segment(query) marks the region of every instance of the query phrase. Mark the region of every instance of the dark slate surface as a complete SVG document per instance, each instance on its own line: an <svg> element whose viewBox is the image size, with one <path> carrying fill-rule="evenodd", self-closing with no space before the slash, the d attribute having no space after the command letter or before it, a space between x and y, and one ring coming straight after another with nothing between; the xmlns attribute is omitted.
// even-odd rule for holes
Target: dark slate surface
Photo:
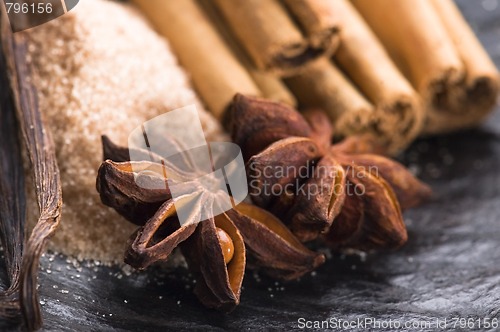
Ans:
<svg viewBox="0 0 500 332"><path fill-rule="evenodd" d="M298 327L298 319L316 320L339 319L350 321L368 318L378 319L388 324L390 319L399 323L412 322L427 324L422 330L443 330L435 326L436 319L447 320L448 328L452 327L453 319L473 319L474 329L486 330L478 325L485 318L500 319L500 174L500 114L496 111L480 129L444 137L427 139L415 143L402 159L435 189L436 197L431 203L405 214L409 231L409 243L401 250L394 253L381 253L364 256L354 255L348 256L334 255L317 272L298 281L284 284L248 272L245 278L241 305L230 315L221 314L201 307L192 293L192 280L183 269L170 274L160 270L125 276L120 269L97 266L88 262L78 266L60 256L46 255L42 260L40 287L46 330L82 330L151 331L171 329L238 330L287 329ZM469 1L461 0L459 4L498 66L500 62L500 3L496 0ZM410 327L399 330L417 330ZM452 330L459 330L459 324ZM366 330L360 327L352 330Z"/></svg>

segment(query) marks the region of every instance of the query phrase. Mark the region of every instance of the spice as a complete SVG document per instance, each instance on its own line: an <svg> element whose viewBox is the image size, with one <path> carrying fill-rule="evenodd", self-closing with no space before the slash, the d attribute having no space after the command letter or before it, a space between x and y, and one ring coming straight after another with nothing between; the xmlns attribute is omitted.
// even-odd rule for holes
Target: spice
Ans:
<svg viewBox="0 0 500 332"><path fill-rule="evenodd" d="M297 106L297 102L295 98L279 77L267 71L257 69L253 64L251 60L242 47L237 42L234 35L224 22L224 19L219 11L213 5L212 1L199 2L199 3L215 28L223 39L225 43L230 49L239 61L245 68L251 76L264 98L285 103L295 107Z"/></svg>
<svg viewBox="0 0 500 332"><path fill-rule="evenodd" d="M424 119L423 112L420 106L417 94L392 63L383 50L373 37L369 35L368 41L356 40L359 36L352 37L340 46L335 58L335 63L324 58L305 67L304 71L295 76L285 79L286 83L297 98L302 107L323 109L328 115L335 128L336 137L346 137L370 132L384 150L384 154L395 155L410 144L419 133ZM366 47L373 41L373 50L369 53L363 52L357 42ZM373 66L374 53L381 57L376 62L378 66ZM351 36L347 33L345 39ZM367 68L362 71L358 68Z"/></svg>
<svg viewBox="0 0 500 332"><path fill-rule="evenodd" d="M207 139L211 141L224 139L225 135L217 122L201 104L186 75L165 39L158 35L139 12L130 5L113 1L85 0L64 16L35 28L20 32L28 37L28 51L27 60L33 69L30 79L36 89L40 110L47 119L47 127L52 131L61 175L64 203L60 228L49 244L49 249L82 259L98 260L105 264L122 263L123 244L134 229L125 223L113 210L102 205L95 189L95 180L102 157L100 138L105 133L118 143L126 144L129 133L143 122L171 110L194 104L198 111ZM31 185L28 189L28 214L34 214L38 209Z"/></svg>
<svg viewBox="0 0 500 332"><path fill-rule="evenodd" d="M242 47L253 61L255 68L281 75L289 75L300 70L303 65L325 55L330 55L335 49L337 45L336 41L338 36L335 27L328 26L317 29L308 24L303 25L304 33L295 23L281 2L277 0L249 0L237 2L230 0L213 0L214 5L219 9L227 24ZM299 16L297 21L304 23L303 16Z"/></svg>
<svg viewBox="0 0 500 332"><path fill-rule="evenodd" d="M41 310L37 292L39 259L45 248L46 243L58 227L61 216L62 197L59 170L56 162L55 149L50 133L46 128L43 116L36 102L36 90L28 79L30 75L30 68L25 61L27 45L26 37L23 33L12 34L6 18L2 15L1 26L2 45L10 81L10 88L19 126L31 167L31 174L34 180L36 199L39 208L35 225L26 243L22 243L23 236L17 232L25 232L25 199L19 188L8 188L11 192L2 192L1 195L14 194L8 198L16 200L15 207L7 206L6 216L2 216L2 237L13 235L14 238L2 243L15 246L6 248L7 252L14 251L7 255L9 267L10 287L2 299L0 308L5 309L4 316L13 316L17 318L21 313L26 329L33 330L40 328L42 323ZM13 151L14 156L4 155L19 168L19 151ZM14 184L22 185L22 175L14 173ZM9 160L5 161L7 171L12 171L8 165ZM9 234L9 228L19 234L13 234ZM6 109L5 121L10 119ZM16 128L14 123L12 128L5 133ZM14 219L5 221L4 217ZM11 132L12 136L20 134ZM12 148L17 146L14 141ZM23 256L19 267L19 260Z"/></svg>
<svg viewBox="0 0 500 332"><path fill-rule="evenodd" d="M429 106L436 109L443 109L456 110L461 93L460 82L464 79L465 69L454 46L437 14L433 9L430 1L422 1L412 4L402 2L394 5L382 0L375 8L372 1L354 1L355 6L365 18L397 63L401 71L407 76ZM396 21L400 29L391 28Z"/></svg>
<svg viewBox="0 0 500 332"><path fill-rule="evenodd" d="M308 241L326 233L325 238L332 247L349 247L358 249L393 248L404 244L407 236L400 208L408 208L418 204L430 196L430 189L411 175L404 167L395 161L359 149L374 145L355 141L367 138L352 138L337 145L330 145L331 130L325 115L317 110L305 113L312 126L295 110L283 104L237 95L232 104L232 138L243 150L252 151L243 155L248 159L247 170L250 182L255 182L250 188L250 195L256 204L273 212L287 222L293 233L303 241ZM276 187L285 188L278 198L265 189ZM307 171L304 177L301 172L302 168Z"/></svg>
<svg viewBox="0 0 500 332"><path fill-rule="evenodd" d="M418 95L409 82L399 70L368 25L354 8L348 0L339 0L335 1L327 1L332 10L336 13L342 29L342 44L332 59L375 107L373 122L368 129L380 142L385 144L388 153L394 155L406 148L417 136L421 132L424 119L424 110L419 99Z"/></svg>
<svg viewBox="0 0 500 332"><path fill-rule="evenodd" d="M26 200L24 191L18 189L24 187L25 178L22 169L21 143L19 137L19 126L16 119L16 112L10 91L5 60L2 50L0 53L0 157L0 203L0 233L3 252L2 264L6 266L7 278L2 278L2 283L8 288L0 292L0 319L16 318L20 313L20 305L18 299L20 273L23 251L25 220L25 208Z"/></svg>
<svg viewBox="0 0 500 332"><path fill-rule="evenodd" d="M140 226L125 255L125 262L138 269L143 269L156 262L168 259L174 248L180 246L190 268L198 276L195 292L204 305L226 311L232 310L239 302L242 281L246 263L246 250L250 253L255 265L262 268L267 273L275 277L287 280L295 279L312 270L324 262L324 256L313 252L304 247L276 217L254 205L240 203L229 210L214 217L212 211L217 208L219 195L224 195L221 191L209 192L196 181L178 181L178 179L194 179L202 175L185 159L180 160L181 166L172 164L149 151L135 150L134 155L142 155L145 161L133 162L128 161L128 149L114 145L108 138L103 139L105 160L99 169L97 180L97 188L103 203L113 208L131 222ZM180 205L190 207L189 218L181 223L175 216ZM178 191L183 192L181 196L175 197L170 193L171 183L166 181L173 181ZM170 146L179 146L175 139L165 136L164 141ZM148 170L139 177L137 170ZM150 184L146 187L138 185L139 182ZM205 214L209 217L198 222Z"/></svg>
<svg viewBox="0 0 500 332"><path fill-rule="evenodd" d="M329 115L330 121L334 124L336 136L347 136L370 132L374 133L374 124L376 110L374 105L364 96L346 74L341 71L336 65L327 59L321 59L316 62L307 65L302 72L297 75L284 79L287 85L297 98L300 105L309 108L318 108L323 110Z"/></svg>
<svg viewBox="0 0 500 332"><path fill-rule="evenodd" d="M251 95L259 96L261 93L244 67L238 61L236 57L228 47L196 0L165 1L161 0L132 0L162 35L166 37L177 55L182 66L188 71L196 89L211 112L218 118L222 118L227 107L235 93L240 92Z"/></svg>
<svg viewBox="0 0 500 332"><path fill-rule="evenodd" d="M335 49L338 45L340 40L339 36L340 28L338 17L327 1L321 0L285 0L284 3L291 13L299 23L306 34L307 34L312 45L320 45L328 40Z"/></svg>
<svg viewBox="0 0 500 332"><path fill-rule="evenodd" d="M413 2L403 1L394 2L388 1L354 0L353 4L380 40L401 71L409 80L422 97L426 112L427 120L422 129L424 133L434 134L447 132L476 125L493 109L500 90L500 80L497 69L461 15L455 4L450 0L430 0Z"/></svg>

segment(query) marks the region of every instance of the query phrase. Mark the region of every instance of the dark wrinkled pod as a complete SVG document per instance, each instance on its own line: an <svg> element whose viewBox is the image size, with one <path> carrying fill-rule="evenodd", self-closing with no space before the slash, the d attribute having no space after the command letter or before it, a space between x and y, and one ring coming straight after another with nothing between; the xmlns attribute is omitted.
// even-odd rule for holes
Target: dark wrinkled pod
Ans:
<svg viewBox="0 0 500 332"><path fill-rule="evenodd" d="M161 165L153 163L145 162L138 163L130 162L117 163L107 160L100 165L96 182L96 186L103 204L113 208L121 215L131 222L141 226L150 218L154 215L163 202L171 198L166 179L162 175ZM146 171L142 173L138 179L138 173L133 171L141 170ZM144 186L146 186L153 189L144 190ZM143 186L138 185L140 182Z"/></svg>
<svg viewBox="0 0 500 332"><path fill-rule="evenodd" d="M305 247L291 232L291 231L274 216L266 211L255 206L243 203L241 203L233 209L228 211L227 215L234 223L238 228L242 235L247 249L258 267L262 268L263 272L273 277L285 280L291 280L296 279L307 273L312 271L319 266L324 263L325 259L324 255L312 251Z"/></svg>
<svg viewBox="0 0 500 332"><path fill-rule="evenodd" d="M190 268L196 275L197 282L194 291L199 299L205 306L227 312L232 311L240 302L241 287L245 269L246 262L245 247L242 236L236 227L225 213L214 218L203 221L198 225L194 234L181 244L181 248Z"/></svg>
<svg viewBox="0 0 500 332"><path fill-rule="evenodd" d="M326 113L318 109L310 109L303 112L303 115L309 124L311 128L311 132L310 136L316 143L321 151L325 154L327 153L332 143L333 129L332 123Z"/></svg>
<svg viewBox="0 0 500 332"><path fill-rule="evenodd" d="M159 261L165 261L176 247L183 241L187 239L196 230L196 224L186 224L181 226L177 218L174 218L176 210L175 209L174 200L167 200L157 211L152 218L147 221L144 226L138 229L133 239L129 244L124 259L126 263L137 269L144 269L150 265Z"/></svg>
<svg viewBox="0 0 500 332"><path fill-rule="evenodd" d="M249 184L249 193L253 201L261 207L268 208L274 200L280 198L275 193L297 186L300 180L297 175L304 170L309 174L309 169L321 155L314 141L307 138L294 137L290 137L272 144L262 152L250 158L247 164L247 176Z"/></svg>
<svg viewBox="0 0 500 332"><path fill-rule="evenodd" d="M245 161L252 156L260 152L273 143L281 139L293 136L307 137L311 134L311 129L299 112L285 104L274 102L268 100L237 94L234 98L230 107L229 113L231 117L231 121L230 130L233 142L239 145L243 152L243 156Z"/></svg>
<svg viewBox="0 0 500 332"><path fill-rule="evenodd" d="M420 181L401 164L385 157L371 154L354 154L356 155L341 156L337 157L347 163L354 164L371 170L379 176L389 183L395 194L402 209L405 210L419 205L430 198L432 194L430 187Z"/></svg>
<svg viewBox="0 0 500 332"><path fill-rule="evenodd" d="M289 226L293 233L303 242L314 240L322 233L326 232L341 210L344 202L345 194L345 172L341 165L337 163L332 156L328 155L321 159L315 168L311 178L297 190L294 205L289 211L285 219L290 221Z"/></svg>
<svg viewBox="0 0 500 332"><path fill-rule="evenodd" d="M393 191L386 181L362 167L350 165L346 171L348 183L347 188L347 194L344 206L339 216L334 222L330 230L325 236L326 243L335 248L349 248L362 250L381 249L396 249L405 243L407 239L407 234L399 204ZM340 231L342 235L335 234ZM347 168L348 164L343 166Z"/></svg>

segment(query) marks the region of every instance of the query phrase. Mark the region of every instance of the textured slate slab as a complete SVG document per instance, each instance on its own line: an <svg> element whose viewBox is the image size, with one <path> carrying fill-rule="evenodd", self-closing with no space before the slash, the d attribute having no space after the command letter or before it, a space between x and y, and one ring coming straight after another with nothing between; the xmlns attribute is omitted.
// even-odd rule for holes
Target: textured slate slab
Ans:
<svg viewBox="0 0 500 332"><path fill-rule="evenodd" d="M479 328L479 318L500 319L500 135L500 115L497 111L480 129L416 142L402 158L405 163L419 172L422 178L432 185L436 193L435 199L427 205L405 213L409 231L409 243L401 250L394 253L381 253L365 256L333 256L315 273L298 282L280 283L248 273L245 278L241 305L230 315L221 314L201 307L191 292L192 280L183 269L170 273L159 270L124 277L121 270L84 263L80 266L68 263L64 257L47 255L43 258L40 280L46 330L85 330L152 331L162 329L184 330L189 328L219 330L287 329L297 327L300 318L312 321L334 319L353 320L371 318L389 323L389 319L401 323L423 322L428 324L421 330L436 330L436 319L448 318L448 327L452 326L452 318L474 318L474 328ZM500 3L496 0L471 1L461 0L459 4L498 66L500 62ZM416 330L411 327L400 330ZM352 330L364 330L360 327Z"/></svg>

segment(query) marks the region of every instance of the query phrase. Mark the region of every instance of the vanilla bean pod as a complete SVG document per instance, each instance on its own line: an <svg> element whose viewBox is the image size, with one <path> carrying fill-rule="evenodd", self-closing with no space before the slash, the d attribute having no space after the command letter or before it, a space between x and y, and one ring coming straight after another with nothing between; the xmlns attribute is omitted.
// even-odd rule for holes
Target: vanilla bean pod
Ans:
<svg viewBox="0 0 500 332"><path fill-rule="evenodd" d="M21 132L33 174L35 191L40 211L40 216L27 242L23 254L19 277L19 298L20 308L26 328L31 331L41 327L42 320L37 290L39 260L48 239L54 232L59 224L62 201L61 186L58 167L56 161L53 142L49 132L44 126L42 115L38 108L36 91L28 79L30 72L26 59L27 46L24 32L13 34L4 15L1 27L2 44L9 76L12 95ZM17 188L21 191L25 188Z"/></svg>
<svg viewBox="0 0 500 332"><path fill-rule="evenodd" d="M0 52L0 237L4 252L4 263L7 274L7 280L1 280L7 289L0 291L0 319L10 319L18 317L20 307L18 294L19 288L19 282L24 236L26 201L24 190L24 178L22 158L18 133L19 129L15 115L14 105L12 100L7 76L5 59L2 52Z"/></svg>

